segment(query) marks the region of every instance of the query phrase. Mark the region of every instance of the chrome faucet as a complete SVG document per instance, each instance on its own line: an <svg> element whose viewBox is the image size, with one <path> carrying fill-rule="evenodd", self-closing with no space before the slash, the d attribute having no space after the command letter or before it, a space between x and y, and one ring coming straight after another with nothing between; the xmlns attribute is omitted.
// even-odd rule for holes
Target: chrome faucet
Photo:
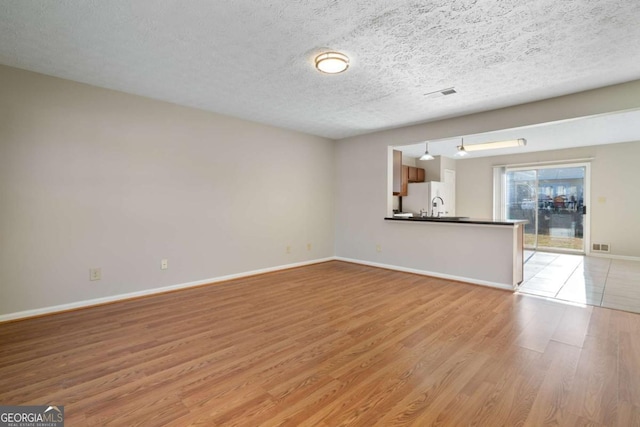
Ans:
<svg viewBox="0 0 640 427"><path fill-rule="evenodd" d="M431 216L433 217L435 216L434 213L436 209L438 206L436 200L436 199L440 199L441 203L441 205L444 205L444 200L439 196L437 196L433 198L431 202L432 203L432 207ZM437 216L440 217L440 212L438 212Z"/></svg>

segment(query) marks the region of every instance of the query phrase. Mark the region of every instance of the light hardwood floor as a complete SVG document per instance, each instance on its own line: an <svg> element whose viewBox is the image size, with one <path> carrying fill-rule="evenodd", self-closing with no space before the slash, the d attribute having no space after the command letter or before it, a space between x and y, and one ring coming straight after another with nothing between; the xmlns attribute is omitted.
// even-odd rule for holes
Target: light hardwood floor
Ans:
<svg viewBox="0 0 640 427"><path fill-rule="evenodd" d="M244 425L249 426L429 425L530 426L553 425L640 426L640 315L598 307L579 307L494 289L335 261L135 300L0 325L0 404L64 404L67 426L103 425L130 426Z"/></svg>

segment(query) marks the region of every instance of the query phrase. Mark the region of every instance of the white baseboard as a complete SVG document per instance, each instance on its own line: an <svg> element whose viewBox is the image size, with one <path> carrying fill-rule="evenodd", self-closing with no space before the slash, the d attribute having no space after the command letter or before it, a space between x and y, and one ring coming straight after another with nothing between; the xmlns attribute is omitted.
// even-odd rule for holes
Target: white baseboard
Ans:
<svg viewBox="0 0 640 427"><path fill-rule="evenodd" d="M464 277L445 274L429 271L410 268L392 265L373 262L355 259L340 257L333 258L336 260L375 267L410 273L428 276L479 285L512 291L515 291L514 287L509 285Z"/></svg>
<svg viewBox="0 0 640 427"><path fill-rule="evenodd" d="M606 258L619 260L640 261L640 257L631 256L615 255L610 254L606 253L600 253L590 252L587 256L602 258Z"/></svg>
<svg viewBox="0 0 640 427"><path fill-rule="evenodd" d="M2 322L49 314L110 303L135 298L157 294L209 284L256 275L283 270L335 260L335 256L326 258L283 265L223 276L184 283L158 288L149 289L135 292L76 302L54 306L0 315L0 323Z"/></svg>

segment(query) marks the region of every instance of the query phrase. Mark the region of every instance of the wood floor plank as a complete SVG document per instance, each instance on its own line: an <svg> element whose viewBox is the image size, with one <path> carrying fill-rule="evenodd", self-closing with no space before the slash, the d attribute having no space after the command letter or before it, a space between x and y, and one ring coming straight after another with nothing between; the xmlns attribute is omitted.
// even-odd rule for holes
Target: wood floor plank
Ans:
<svg viewBox="0 0 640 427"><path fill-rule="evenodd" d="M618 331L613 326L606 338L597 338L589 335L585 340L576 374L576 379L572 394L569 399L569 411L587 419L605 425L617 425L617 416L619 371L618 366Z"/></svg>
<svg viewBox="0 0 640 427"><path fill-rule="evenodd" d="M536 309L535 313L536 321L529 323L522 332L518 339L518 345L541 353L545 352L547 346L554 335L568 307L561 305L545 303L539 305Z"/></svg>
<svg viewBox="0 0 640 427"><path fill-rule="evenodd" d="M640 426L640 386L640 373L637 367L640 366L640 338L640 316L636 316L630 313L618 312L611 313L617 318L617 324L619 328L618 365L619 369L618 390L618 425L623 426Z"/></svg>
<svg viewBox="0 0 640 427"><path fill-rule="evenodd" d="M577 425L632 426L640 423L640 315L596 307L578 307L474 285L336 261L323 263L86 309L0 324L0 404L64 404L68 425L270 426L503 425Z"/></svg>
<svg viewBox="0 0 640 427"><path fill-rule="evenodd" d="M526 419L526 425L530 426L553 425L563 425L568 417L568 397L574 384L575 375L581 352L580 348L559 342L554 341L549 344L545 356L551 359L550 365L544 372L544 379L540 391L537 395L534 403Z"/></svg>
<svg viewBox="0 0 640 427"><path fill-rule="evenodd" d="M563 315L551 339L560 342L579 347L582 347L586 336L593 308L592 306L583 307L571 306L567 306Z"/></svg>

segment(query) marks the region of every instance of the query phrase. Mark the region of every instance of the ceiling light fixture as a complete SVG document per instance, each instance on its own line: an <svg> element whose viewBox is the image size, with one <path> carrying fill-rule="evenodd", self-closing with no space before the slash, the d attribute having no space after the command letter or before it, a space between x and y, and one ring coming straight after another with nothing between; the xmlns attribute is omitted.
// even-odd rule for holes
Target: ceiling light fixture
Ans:
<svg viewBox="0 0 640 427"><path fill-rule="evenodd" d="M326 52L319 55L315 58L315 65L318 70L324 73L331 74L335 74L340 73L348 69L349 65L349 58L345 55L341 53L337 52Z"/></svg>
<svg viewBox="0 0 640 427"><path fill-rule="evenodd" d="M428 151L428 142L426 142L426 148L425 153L418 159L421 160L433 160L434 158Z"/></svg>
<svg viewBox="0 0 640 427"><path fill-rule="evenodd" d="M454 155L458 157L463 157L468 155L468 153L465 148L463 138L461 138L461 145L457 147L458 152Z"/></svg>
<svg viewBox="0 0 640 427"><path fill-rule="evenodd" d="M468 145L465 148L467 152L486 150L497 149L518 147L522 146L526 146L526 139L522 138L517 139L501 141L482 143L478 144Z"/></svg>

